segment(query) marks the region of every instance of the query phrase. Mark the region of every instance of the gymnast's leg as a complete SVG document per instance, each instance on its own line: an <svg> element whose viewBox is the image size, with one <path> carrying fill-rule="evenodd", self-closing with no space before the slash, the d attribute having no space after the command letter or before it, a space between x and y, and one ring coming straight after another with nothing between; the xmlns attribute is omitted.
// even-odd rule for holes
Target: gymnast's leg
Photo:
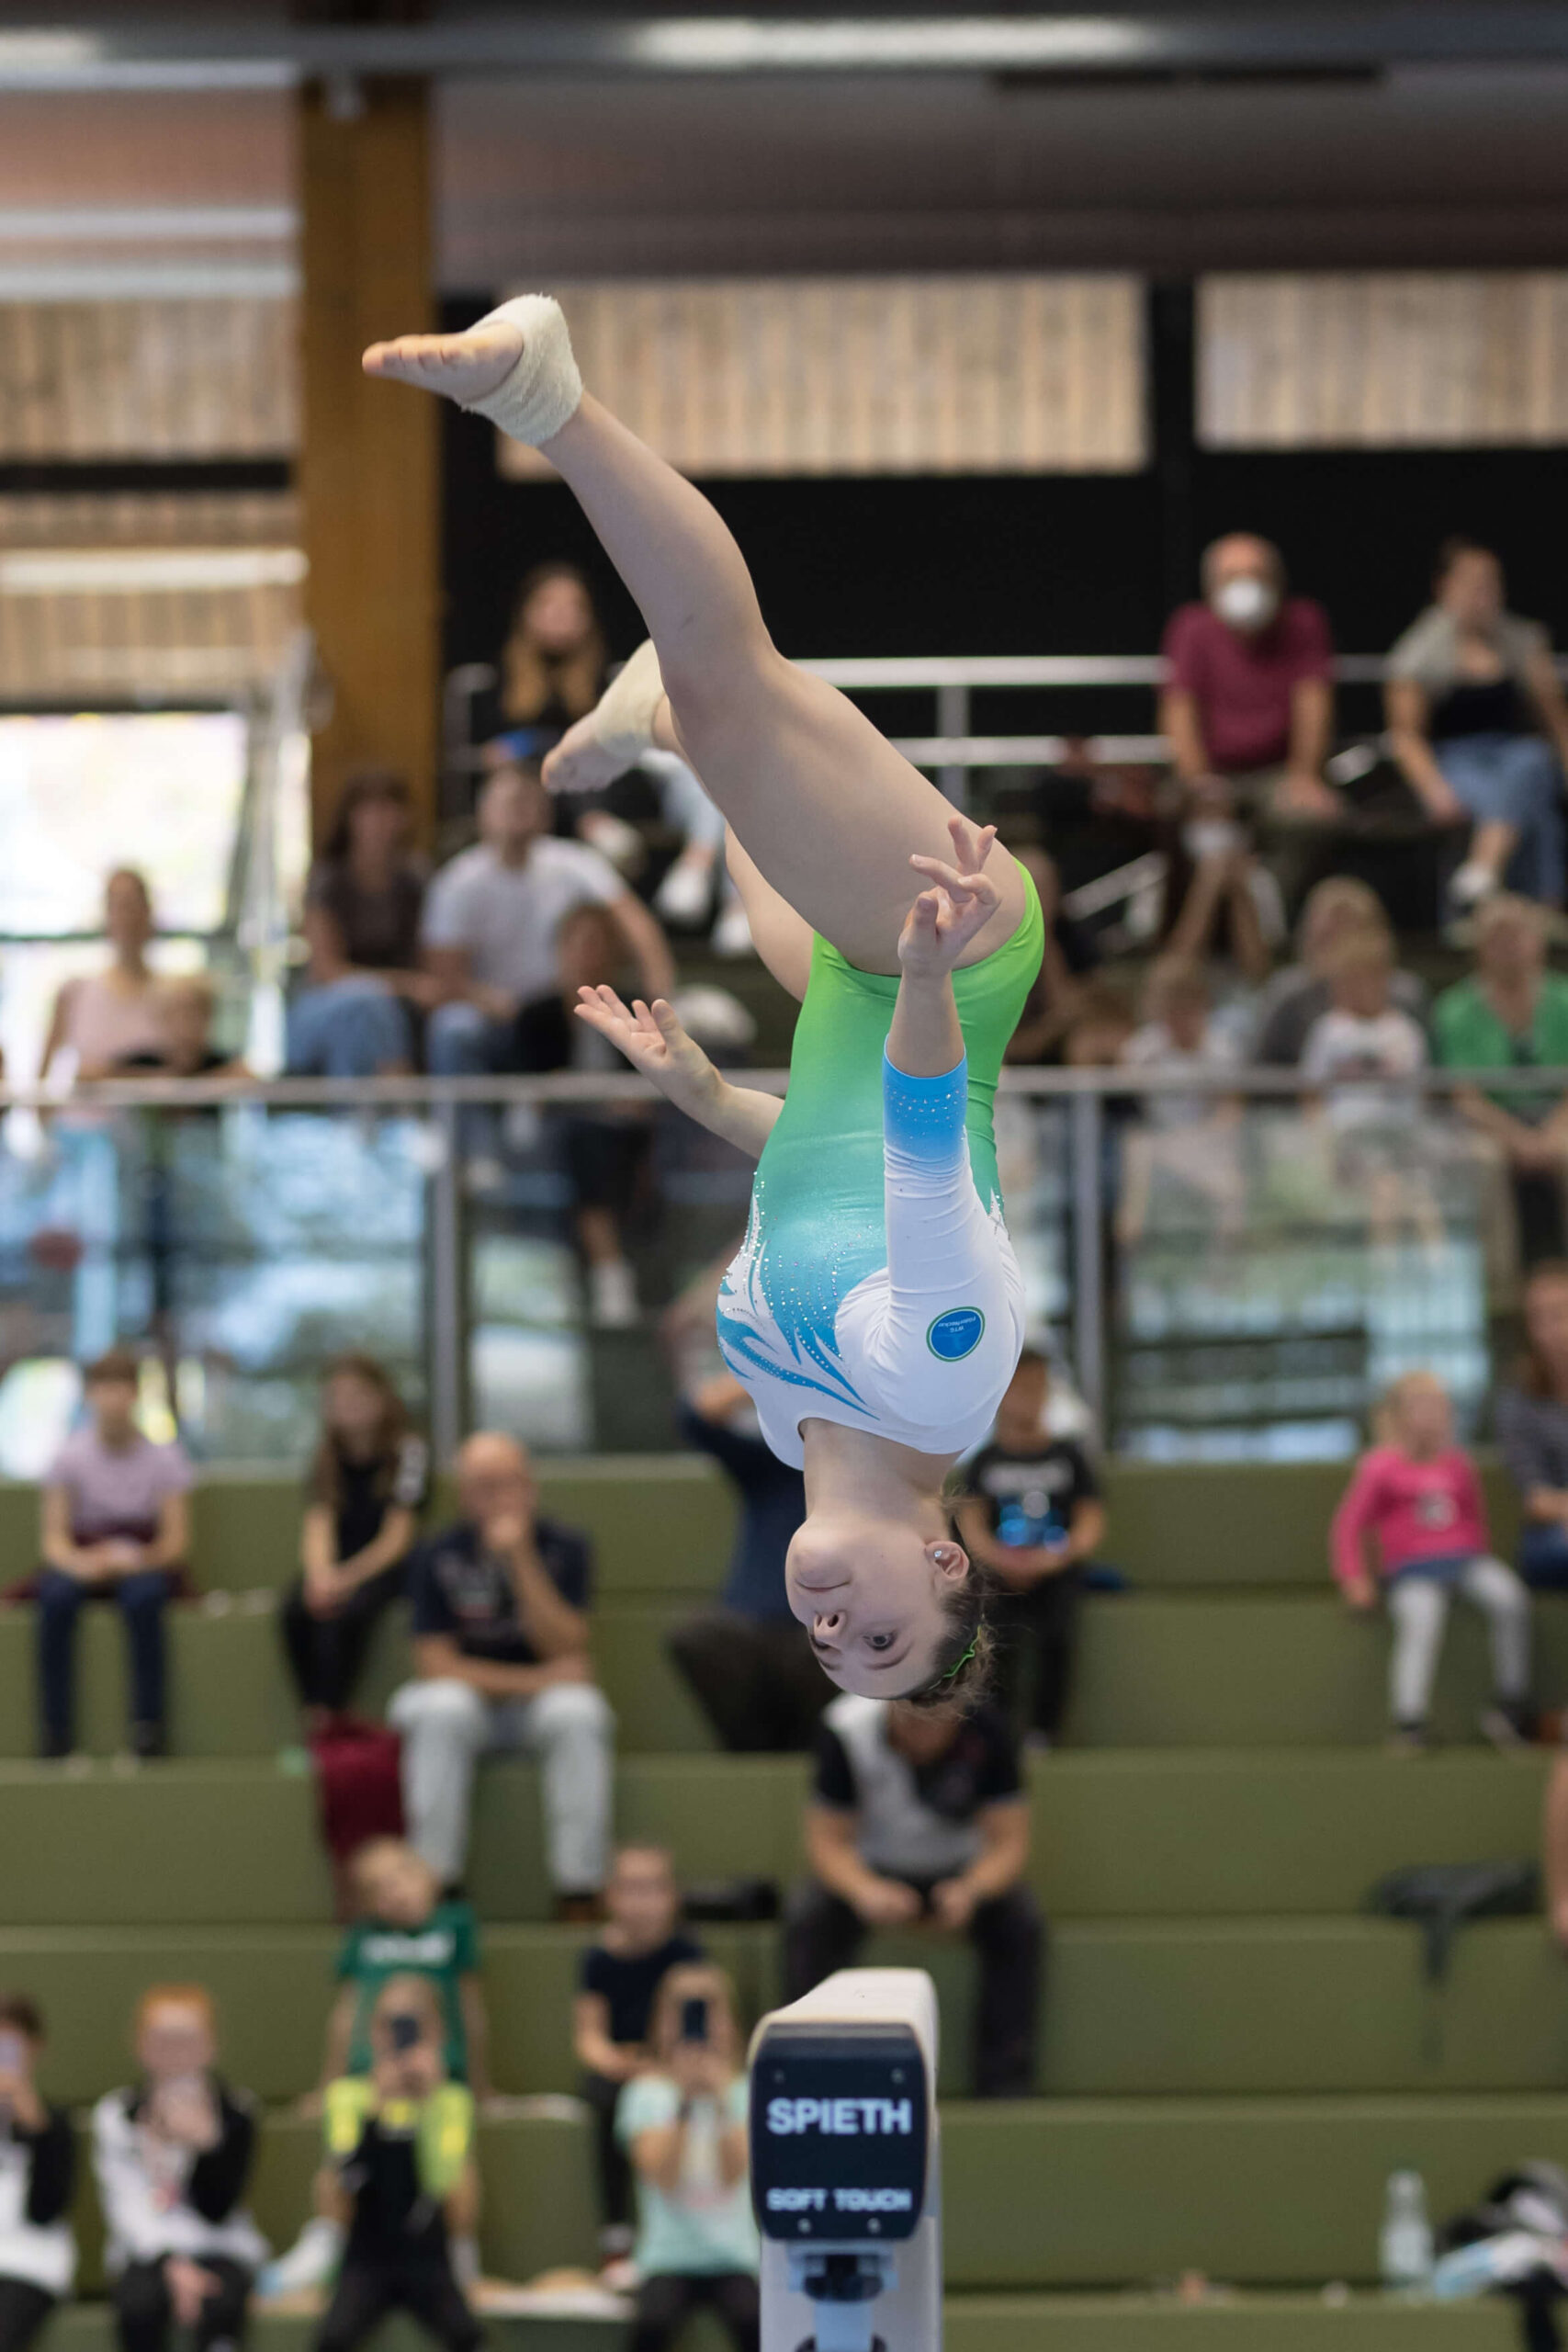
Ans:
<svg viewBox="0 0 1568 2352"><path fill-rule="evenodd" d="M573 491L649 626L679 743L773 888L858 967L896 973L897 939L913 894L910 854L950 861L949 804L842 695L789 664L771 642L741 552L710 502L586 394L559 423L547 403L538 444ZM549 306L532 304L525 332L503 313L458 336L409 337L370 348L367 371L446 392L465 404L504 405L511 380L529 381L548 358L551 332L566 340ZM1000 904L963 960L977 962L1004 944L1022 918L1026 893L1020 870L1007 859L997 875Z"/></svg>

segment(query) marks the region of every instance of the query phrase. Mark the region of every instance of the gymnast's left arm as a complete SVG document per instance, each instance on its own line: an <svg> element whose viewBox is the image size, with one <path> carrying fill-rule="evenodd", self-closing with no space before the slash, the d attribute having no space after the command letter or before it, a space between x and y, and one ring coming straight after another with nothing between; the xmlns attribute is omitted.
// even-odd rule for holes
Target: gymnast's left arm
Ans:
<svg viewBox="0 0 1568 2352"><path fill-rule="evenodd" d="M657 997L651 1006L637 999L629 1010L612 988L580 988L576 1013L606 1038L685 1114L753 1159L759 1159L783 1107L781 1098L730 1084L690 1035L668 1001Z"/></svg>

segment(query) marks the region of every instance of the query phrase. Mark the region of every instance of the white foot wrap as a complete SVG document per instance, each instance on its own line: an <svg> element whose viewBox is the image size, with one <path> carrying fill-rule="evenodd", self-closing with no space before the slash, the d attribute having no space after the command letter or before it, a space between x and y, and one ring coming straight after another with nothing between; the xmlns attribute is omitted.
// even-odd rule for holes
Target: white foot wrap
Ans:
<svg viewBox="0 0 1568 2352"><path fill-rule="evenodd" d="M606 752L632 765L654 743L653 720L664 693L657 651L650 639L637 649L605 691L592 716L594 739Z"/></svg>
<svg viewBox="0 0 1568 2352"><path fill-rule="evenodd" d="M582 396L582 382L572 351L564 315L552 297L531 295L512 299L491 312L479 323L503 319L522 330L525 348L509 375L495 390L466 406L487 417L513 439L535 447L553 437L576 412Z"/></svg>

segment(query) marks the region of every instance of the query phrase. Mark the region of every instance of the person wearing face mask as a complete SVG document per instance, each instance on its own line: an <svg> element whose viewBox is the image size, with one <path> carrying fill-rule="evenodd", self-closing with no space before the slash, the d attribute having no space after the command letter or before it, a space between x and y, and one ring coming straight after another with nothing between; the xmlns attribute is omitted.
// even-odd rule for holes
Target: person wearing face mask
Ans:
<svg viewBox="0 0 1568 2352"><path fill-rule="evenodd" d="M1448 913L1460 918L1504 884L1526 897L1561 907L1564 892L1565 857L1562 805L1562 770L1568 763L1568 707L1558 682L1545 629L1507 611L1502 567L1495 553L1467 539L1452 539L1440 550L1431 605L1399 639L1389 655L1386 699L1391 749L1408 784L1434 824L1472 824L1468 854L1448 886Z"/></svg>
<svg viewBox="0 0 1568 2352"><path fill-rule="evenodd" d="M1340 805L1322 776L1334 724L1333 648L1327 617L1316 602L1288 594L1282 560L1273 544L1252 534L1232 533L1213 542L1202 558L1203 600L1179 607L1167 627L1162 650L1168 669L1158 719L1193 812L1217 820L1268 797L1282 813L1332 821Z"/></svg>
<svg viewBox="0 0 1568 2352"><path fill-rule="evenodd" d="M1202 954L1207 940L1193 935L1195 909L1219 899L1222 870L1244 884L1267 922L1278 922L1278 895L1250 855L1236 820L1257 812L1296 824L1334 822L1340 804L1322 775L1334 726L1333 648L1327 617L1315 602L1288 594L1282 560L1273 544L1250 533L1231 533L1212 543L1201 560L1202 601L1183 605L1170 617L1162 646L1168 672L1157 714L1189 815L1183 843L1197 870L1193 890L1170 943L1187 955Z"/></svg>

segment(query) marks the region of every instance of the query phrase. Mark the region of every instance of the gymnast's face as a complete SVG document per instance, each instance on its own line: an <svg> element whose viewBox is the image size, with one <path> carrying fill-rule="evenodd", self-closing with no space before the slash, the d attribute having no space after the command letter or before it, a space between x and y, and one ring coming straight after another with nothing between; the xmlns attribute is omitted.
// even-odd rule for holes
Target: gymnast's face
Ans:
<svg viewBox="0 0 1568 2352"><path fill-rule="evenodd" d="M918 1525L838 1508L811 1513L792 1539L785 1566L791 1611L807 1627L813 1648L831 1681L856 1694L891 1699L919 1689L931 1681L949 1627L943 1601L969 1575L968 1558L957 1544Z"/></svg>

